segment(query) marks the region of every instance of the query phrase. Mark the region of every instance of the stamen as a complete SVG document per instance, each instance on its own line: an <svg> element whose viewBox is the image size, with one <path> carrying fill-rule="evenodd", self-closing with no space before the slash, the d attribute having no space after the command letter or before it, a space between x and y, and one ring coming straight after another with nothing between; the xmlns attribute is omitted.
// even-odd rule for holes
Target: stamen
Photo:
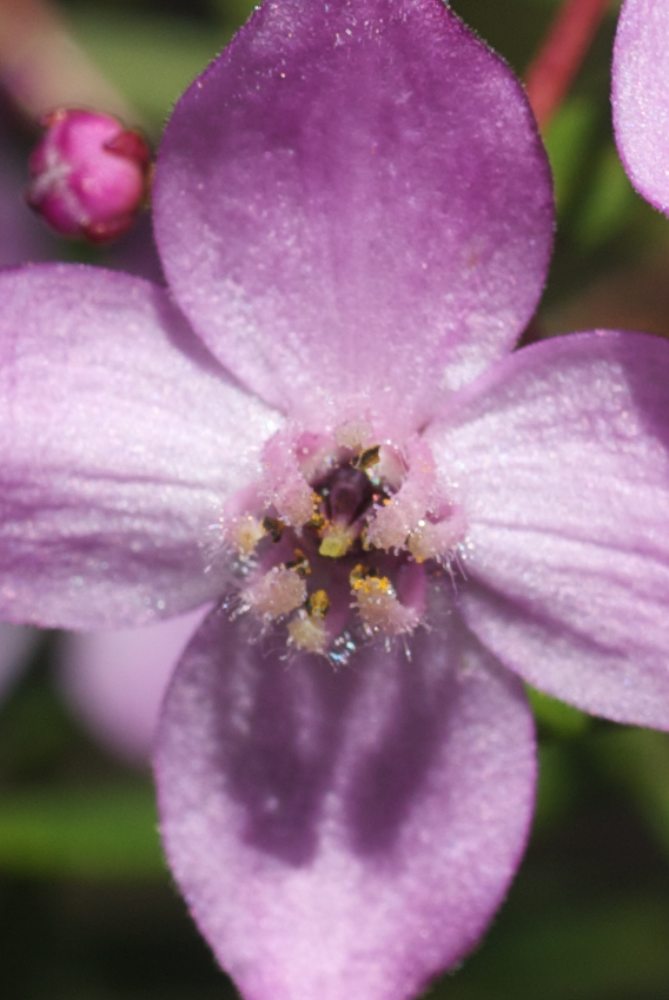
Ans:
<svg viewBox="0 0 669 1000"><path fill-rule="evenodd" d="M376 445L362 451L355 462L355 467L364 471L365 471L379 463L380 457L380 445Z"/></svg>
<svg viewBox="0 0 669 1000"><path fill-rule="evenodd" d="M306 582L296 569L285 566L275 566L249 586L245 588L241 595L243 604L261 618L274 619L284 617L303 605L307 596Z"/></svg>
<svg viewBox="0 0 669 1000"><path fill-rule="evenodd" d="M370 573L365 573L364 575L354 576L352 572L351 577L352 581L351 586L355 594L367 596L375 596L379 594L395 594L391 583L388 577L380 577Z"/></svg>
<svg viewBox="0 0 669 1000"><path fill-rule="evenodd" d="M327 592L322 588L312 593L307 600L306 610L302 608L288 624L289 643L301 651L316 654L325 654L331 641L325 626L324 621L330 607L330 600Z"/></svg>
<svg viewBox="0 0 669 1000"><path fill-rule="evenodd" d="M241 556L247 557L252 554L260 540L265 536L266 530L265 524L252 515L242 515L233 521L227 533L230 541L238 551Z"/></svg>
<svg viewBox="0 0 669 1000"><path fill-rule="evenodd" d="M256 615L265 625L279 619L290 646L302 652L326 656L332 664L340 664L365 638L409 636L430 609L425 592L433 577L449 570L466 535L465 515L440 488L430 447L417 436L399 445L380 436L364 424L349 424L318 435L299 429L285 429L266 445L263 454L264 476L245 497L238 498L236 509L250 512L234 520L229 536L241 553L239 575L246 577L240 608ZM258 511L258 502L265 504L265 517Z"/></svg>
<svg viewBox="0 0 669 1000"><path fill-rule="evenodd" d="M325 516L321 510L320 507L322 500L320 496L316 493L313 494L314 509L312 514L305 526L313 528L317 531L320 531L324 526L326 522Z"/></svg>
<svg viewBox="0 0 669 1000"><path fill-rule="evenodd" d="M441 562L450 558L465 536L465 522L462 513L456 510L443 519L433 523L426 520L419 521L417 527L409 536L406 546L416 562L421 563L431 559Z"/></svg>
<svg viewBox="0 0 669 1000"><path fill-rule="evenodd" d="M323 619L310 616L306 611L300 610L297 615L290 620L287 627L289 644L302 652L323 655L327 653L330 642L330 637L324 624Z"/></svg>
<svg viewBox="0 0 669 1000"><path fill-rule="evenodd" d="M330 607L330 600L327 592L323 589L319 589L310 595L307 604L308 613L313 617L323 619L328 612Z"/></svg>
<svg viewBox="0 0 669 1000"><path fill-rule="evenodd" d="M399 550L404 547L412 526L412 520L403 503L392 498L390 501L376 508L373 517L366 530L366 545L386 551Z"/></svg>
<svg viewBox="0 0 669 1000"><path fill-rule="evenodd" d="M368 631L373 634L380 632L386 635L397 635L411 631L419 624L419 616L416 610L401 604L388 577L367 575L351 579L352 592L358 612Z"/></svg>
<svg viewBox="0 0 669 1000"><path fill-rule="evenodd" d="M353 589L357 581L362 579L368 575L374 575L372 570L366 567L364 563L359 562L354 566L349 575L349 583L351 588Z"/></svg>
<svg viewBox="0 0 669 1000"><path fill-rule="evenodd" d="M300 529L310 518L313 512L313 491L304 476L296 455L295 440L287 430L274 435L265 445L263 452L263 462L265 469L265 482L268 502L273 505L282 520L296 529Z"/></svg>
<svg viewBox="0 0 669 1000"><path fill-rule="evenodd" d="M376 507L367 529L367 542L373 546L386 551L399 550L405 547L409 534L416 530L419 521L424 520L435 499L435 471L433 458L427 446L422 441L415 441L411 450L411 460L402 483L389 502Z"/></svg>

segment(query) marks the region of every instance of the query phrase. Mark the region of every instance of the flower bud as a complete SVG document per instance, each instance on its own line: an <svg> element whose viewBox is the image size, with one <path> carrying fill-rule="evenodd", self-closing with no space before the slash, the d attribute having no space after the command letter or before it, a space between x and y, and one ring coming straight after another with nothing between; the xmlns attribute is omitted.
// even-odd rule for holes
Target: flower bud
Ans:
<svg viewBox="0 0 669 1000"><path fill-rule="evenodd" d="M113 116L77 109L59 109L44 118L45 134L29 158L30 182L26 195L28 203L54 229L63 236L84 238L96 244L111 241L131 228L147 194L150 166L150 153L147 143L138 132L127 129Z"/></svg>

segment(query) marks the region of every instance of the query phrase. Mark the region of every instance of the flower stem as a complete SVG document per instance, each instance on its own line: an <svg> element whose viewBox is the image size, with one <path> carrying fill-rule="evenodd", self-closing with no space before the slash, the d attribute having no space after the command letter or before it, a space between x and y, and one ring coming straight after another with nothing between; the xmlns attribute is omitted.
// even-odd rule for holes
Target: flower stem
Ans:
<svg viewBox="0 0 669 1000"><path fill-rule="evenodd" d="M549 28L539 50L526 71L526 85L528 97L540 127L545 129L558 109L580 67L608 6L609 0L565 0Z"/></svg>

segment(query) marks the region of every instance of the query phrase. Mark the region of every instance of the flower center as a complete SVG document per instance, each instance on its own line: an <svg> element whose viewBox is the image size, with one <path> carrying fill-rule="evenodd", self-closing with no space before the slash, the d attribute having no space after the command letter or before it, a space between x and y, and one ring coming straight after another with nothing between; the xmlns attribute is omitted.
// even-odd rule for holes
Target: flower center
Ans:
<svg viewBox="0 0 669 1000"><path fill-rule="evenodd" d="M288 645L296 650L327 656L334 663L343 662L358 645L371 639L407 636L426 619L428 583L449 572L466 534L463 512L439 490L431 451L419 436L399 446L365 426L345 424L330 434L313 434L296 430L278 432L265 446L261 479L235 498L223 521L226 541L234 547L241 584L236 613L250 613L264 628L275 624L284 627Z"/></svg>

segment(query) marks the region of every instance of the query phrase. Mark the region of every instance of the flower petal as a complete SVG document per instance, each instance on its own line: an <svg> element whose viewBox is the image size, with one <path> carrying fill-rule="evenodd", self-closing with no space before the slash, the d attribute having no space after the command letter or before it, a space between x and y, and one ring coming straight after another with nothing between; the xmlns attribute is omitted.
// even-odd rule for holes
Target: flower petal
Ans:
<svg viewBox="0 0 669 1000"><path fill-rule="evenodd" d="M188 648L167 697L159 731L156 765L163 836L170 864L200 928L247 1000L337 1000L349 996L386 1000L414 996L431 976L455 962L478 939L506 890L523 849L532 808L535 761L532 721L522 691L453 617L448 632L416 635L411 662L400 648L361 650L348 665L335 672L325 659L298 655L283 663L273 649L250 645L242 623L230 624L221 613L213 613Z"/></svg>
<svg viewBox="0 0 669 1000"><path fill-rule="evenodd" d="M67 633L62 637L58 677L66 698L96 738L113 752L135 763L142 764L147 761L156 729L160 707L167 685L186 644L201 622L206 609L200 609L147 627L109 632Z"/></svg>
<svg viewBox="0 0 669 1000"><path fill-rule="evenodd" d="M637 190L658 209L669 214L669 6L665 0L627 0L620 15L614 51L612 100L615 131L620 155L627 172Z"/></svg>
<svg viewBox="0 0 669 1000"><path fill-rule="evenodd" d="M252 474L259 446L277 422L264 406L229 383L189 333L161 290L141 280L111 272L60 265L0 274L0 615L11 620L85 628L139 624L195 607L221 592L220 545L215 527L225 498Z"/></svg>
<svg viewBox="0 0 669 1000"><path fill-rule="evenodd" d="M233 42L181 99L167 128L158 159L154 203L159 251L177 300L214 353L244 382L275 405L322 416L325 399L351 400L414 426L432 412L435 395L468 379L513 344L532 312L544 281L552 235L552 199L547 165L526 100L514 75L438 0L334 0L327 4L290 0L267 0Z"/></svg>
<svg viewBox="0 0 669 1000"><path fill-rule="evenodd" d="M621 721L669 729L669 343L641 334L600 333L558 338L514 354L470 391L448 424L434 428L430 435L445 480L459 481L470 526L460 607L473 631L508 666L535 685L585 710Z"/></svg>

